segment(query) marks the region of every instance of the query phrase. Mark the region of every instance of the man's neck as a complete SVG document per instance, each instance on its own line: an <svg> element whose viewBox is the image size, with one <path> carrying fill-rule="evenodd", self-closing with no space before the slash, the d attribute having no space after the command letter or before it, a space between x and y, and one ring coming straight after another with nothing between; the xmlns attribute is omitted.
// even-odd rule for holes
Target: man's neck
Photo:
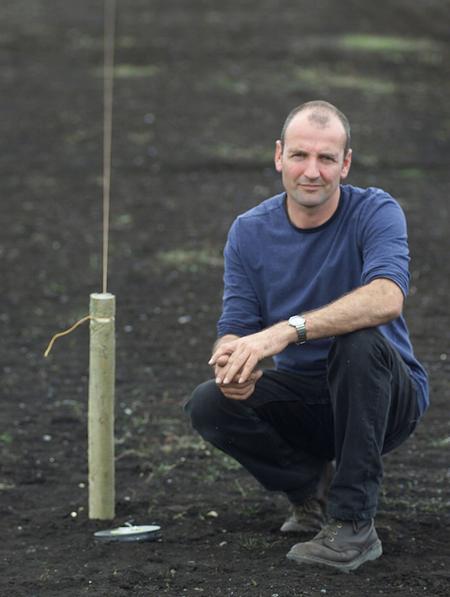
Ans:
<svg viewBox="0 0 450 597"><path fill-rule="evenodd" d="M331 218L338 208L340 196L340 191L336 194L336 198L331 198L325 203L321 205L312 207L307 207L300 205L287 196L286 205L289 218L296 227L303 229L315 228L320 226L325 223Z"/></svg>

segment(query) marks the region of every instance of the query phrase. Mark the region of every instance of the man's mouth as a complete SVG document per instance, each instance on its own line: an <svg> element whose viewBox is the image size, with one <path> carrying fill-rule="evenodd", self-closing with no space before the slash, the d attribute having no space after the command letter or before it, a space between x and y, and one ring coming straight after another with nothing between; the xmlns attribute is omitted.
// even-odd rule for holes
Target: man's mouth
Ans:
<svg viewBox="0 0 450 597"><path fill-rule="evenodd" d="M313 190L318 189L322 187L322 185L312 184L299 183L299 186L307 190Z"/></svg>

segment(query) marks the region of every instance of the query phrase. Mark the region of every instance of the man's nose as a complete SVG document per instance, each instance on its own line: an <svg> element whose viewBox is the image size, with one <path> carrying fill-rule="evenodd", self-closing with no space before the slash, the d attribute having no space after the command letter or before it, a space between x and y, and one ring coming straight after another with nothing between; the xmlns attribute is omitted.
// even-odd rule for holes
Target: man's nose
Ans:
<svg viewBox="0 0 450 597"><path fill-rule="evenodd" d="M317 160L313 159L309 159L306 164L306 167L303 175L310 179L315 179L319 177L320 175Z"/></svg>

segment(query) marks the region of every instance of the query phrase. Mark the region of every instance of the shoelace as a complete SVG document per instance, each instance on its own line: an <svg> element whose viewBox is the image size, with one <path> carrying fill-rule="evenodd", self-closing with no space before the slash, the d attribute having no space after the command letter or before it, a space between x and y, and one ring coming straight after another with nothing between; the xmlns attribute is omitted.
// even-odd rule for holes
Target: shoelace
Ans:
<svg viewBox="0 0 450 597"><path fill-rule="evenodd" d="M335 538L338 534L339 530L343 528L343 526L342 522L338 521L333 521L324 528L322 532L330 542L333 542Z"/></svg>
<svg viewBox="0 0 450 597"><path fill-rule="evenodd" d="M320 533L320 536L325 537L331 542L333 542L338 534L340 529L344 526L342 521L332 520L329 524L324 527ZM352 524L354 533L358 533L358 525L357 521L352 521Z"/></svg>

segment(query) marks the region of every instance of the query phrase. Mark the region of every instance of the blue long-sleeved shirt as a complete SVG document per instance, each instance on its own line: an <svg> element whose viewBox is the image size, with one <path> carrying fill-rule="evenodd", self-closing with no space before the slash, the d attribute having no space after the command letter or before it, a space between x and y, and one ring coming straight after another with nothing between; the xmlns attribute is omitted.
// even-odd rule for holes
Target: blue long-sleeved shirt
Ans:
<svg viewBox="0 0 450 597"><path fill-rule="evenodd" d="M363 189L342 184L338 209L328 221L316 228L300 229L292 224L287 214L285 193L274 196L238 217L231 226L224 252L225 261L223 310L217 326L219 337L226 334L249 335L294 315L326 305L352 290L380 277L393 280L407 297L409 284L407 231L405 217L399 205L388 193L376 188ZM326 338L307 342L299 346L292 344L273 358L277 369L295 371L313 375L325 371L327 356L333 339ZM421 413L429 406L427 373L415 357L404 318L400 317L378 328L399 352L411 372L419 391Z"/></svg>

